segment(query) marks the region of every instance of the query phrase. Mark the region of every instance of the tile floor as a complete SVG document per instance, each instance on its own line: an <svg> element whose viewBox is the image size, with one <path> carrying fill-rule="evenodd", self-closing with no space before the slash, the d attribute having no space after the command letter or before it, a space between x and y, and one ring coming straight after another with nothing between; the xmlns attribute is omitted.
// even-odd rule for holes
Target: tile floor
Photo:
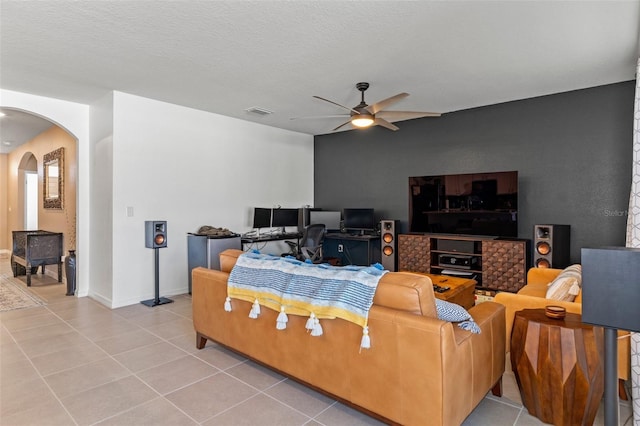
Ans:
<svg viewBox="0 0 640 426"><path fill-rule="evenodd" d="M373 425L382 423L209 342L204 350L196 350L191 318L191 300L189 295L173 296L174 303L152 308L140 304L111 310L91 299L65 296L66 287L48 276L33 278L31 290L48 302L46 306L0 313L0 425L255 425ZM504 396L500 398L488 395L465 421L463 425L543 425L523 408L513 374L510 370L504 376ZM620 425L630 425L631 405L620 402ZM0 270L9 271L9 260L0 258ZM602 408L595 423L604 424Z"/></svg>

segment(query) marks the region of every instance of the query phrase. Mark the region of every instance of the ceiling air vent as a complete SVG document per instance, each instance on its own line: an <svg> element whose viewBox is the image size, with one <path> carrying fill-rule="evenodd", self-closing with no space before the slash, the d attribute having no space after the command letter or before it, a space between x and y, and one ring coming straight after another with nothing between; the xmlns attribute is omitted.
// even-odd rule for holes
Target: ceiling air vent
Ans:
<svg viewBox="0 0 640 426"><path fill-rule="evenodd" d="M244 110L247 112L263 116L268 115L273 113L273 111L268 110L264 108L254 106L246 109Z"/></svg>

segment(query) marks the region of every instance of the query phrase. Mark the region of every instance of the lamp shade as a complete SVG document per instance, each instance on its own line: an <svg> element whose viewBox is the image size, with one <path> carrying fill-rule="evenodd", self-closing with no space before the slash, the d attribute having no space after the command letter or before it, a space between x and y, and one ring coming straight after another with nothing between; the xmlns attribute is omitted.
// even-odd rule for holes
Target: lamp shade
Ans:
<svg viewBox="0 0 640 426"><path fill-rule="evenodd" d="M374 123L374 118L373 116L369 114L362 113L357 115L352 116L351 122L354 126L361 127L367 127Z"/></svg>
<svg viewBox="0 0 640 426"><path fill-rule="evenodd" d="M621 247L607 247L603 248L583 248L581 252L582 276L582 322L590 324L618 329L640 332L640 249Z"/></svg>

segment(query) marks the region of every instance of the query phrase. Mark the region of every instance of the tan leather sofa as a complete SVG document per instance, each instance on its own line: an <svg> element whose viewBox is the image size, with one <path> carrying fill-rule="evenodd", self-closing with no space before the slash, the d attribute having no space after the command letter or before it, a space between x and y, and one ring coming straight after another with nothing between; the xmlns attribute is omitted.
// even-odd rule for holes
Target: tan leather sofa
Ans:
<svg viewBox="0 0 640 426"><path fill-rule="evenodd" d="M197 335L197 348L202 349L208 340L214 341L277 371L385 421L405 425L460 425L490 390L499 395L505 363L505 334L504 309L502 305L489 302L478 305L469 311L482 330L481 334L472 334L451 323L437 319L432 283L428 277L409 273L388 273L380 280L368 320L372 348L360 350L362 327L341 319L321 319L324 335L311 337L305 329L306 317L290 315L286 330L278 331L275 326L278 312L263 307L259 319L249 319L250 303L233 299L233 312L225 312L224 306L228 276L241 250L227 250L220 254L221 271L195 267L192 273L193 322Z"/></svg>
<svg viewBox="0 0 640 426"><path fill-rule="evenodd" d="M510 351L510 338L514 320L515 312L525 309L534 309L543 308L548 305L562 306L568 312L581 314L582 306L582 291L577 295L574 302L568 302L546 299L547 285L563 270L550 268L531 268L527 275L527 284L516 293L501 292L496 295L495 302L503 304L506 309L506 351ZM628 333L620 330L618 341L618 362L619 394L622 399L627 399L623 381L629 379L630 357L630 345Z"/></svg>

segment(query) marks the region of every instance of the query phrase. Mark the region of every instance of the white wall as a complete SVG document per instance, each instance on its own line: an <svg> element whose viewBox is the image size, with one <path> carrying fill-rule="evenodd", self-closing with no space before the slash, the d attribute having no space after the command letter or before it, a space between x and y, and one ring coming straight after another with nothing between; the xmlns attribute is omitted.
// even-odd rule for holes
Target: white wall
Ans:
<svg viewBox="0 0 640 426"><path fill-rule="evenodd" d="M115 91L113 113L113 299L110 306L116 307L131 304L154 297L154 250L144 247L144 220L167 220L168 247L160 250L160 296L188 292L187 262L187 232L194 232L202 225L223 226L239 233L250 229L251 210L253 206L268 206L298 207L313 203L313 136L279 129L122 93ZM127 217L127 207L133 207L133 217Z"/></svg>
<svg viewBox="0 0 640 426"><path fill-rule="evenodd" d="M91 253L89 247L90 211L90 179L89 120L89 106L71 102L23 93L0 89L0 106L14 108L39 115L55 123L76 137L78 141L77 148L78 180L76 201L77 233L77 295L82 296L88 295L90 271L89 265Z"/></svg>
<svg viewBox="0 0 640 426"><path fill-rule="evenodd" d="M113 93L111 93L92 103L90 112L91 128L91 156L92 160L91 175L91 226L91 285L89 291L89 296L110 307L113 298L112 249L112 236L113 232L112 221L112 201L113 163L112 159L113 135Z"/></svg>
<svg viewBox="0 0 640 426"><path fill-rule="evenodd" d="M160 287L162 295L185 293L188 287L186 235L202 225L225 226L238 233L250 229L250 213L253 206L270 206L297 207L313 203L313 137L117 92L105 97L90 106L66 101L0 89L0 106L20 109L49 119L78 138L77 239L78 296L90 295L111 308L131 304L154 297L154 250L144 248L144 220L168 220L168 247L160 251ZM126 207L134 207L134 217L126 217Z"/></svg>

